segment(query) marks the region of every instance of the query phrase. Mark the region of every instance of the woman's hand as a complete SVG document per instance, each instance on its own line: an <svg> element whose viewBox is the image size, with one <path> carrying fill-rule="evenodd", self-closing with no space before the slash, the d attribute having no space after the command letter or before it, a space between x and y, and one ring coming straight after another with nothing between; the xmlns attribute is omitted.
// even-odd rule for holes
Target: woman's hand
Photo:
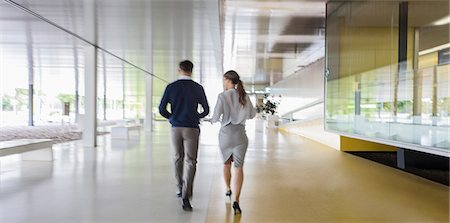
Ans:
<svg viewBox="0 0 450 223"><path fill-rule="evenodd" d="M202 121L212 123L210 124L214 124L212 122L212 119L209 117L206 117L202 119Z"/></svg>

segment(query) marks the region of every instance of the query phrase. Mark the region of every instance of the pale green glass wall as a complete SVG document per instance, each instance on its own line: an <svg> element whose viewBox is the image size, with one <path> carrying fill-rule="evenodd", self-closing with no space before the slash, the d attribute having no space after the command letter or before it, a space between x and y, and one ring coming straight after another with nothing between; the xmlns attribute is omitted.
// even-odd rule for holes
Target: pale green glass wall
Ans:
<svg viewBox="0 0 450 223"><path fill-rule="evenodd" d="M448 54L450 46L449 35L449 1L407 2L408 11L407 43L405 71L399 73L399 2L370 1L369 2L333 2L327 4L326 57L327 80L326 85L326 129L342 134L393 143L397 142L419 148L448 151L450 121L449 63Z"/></svg>

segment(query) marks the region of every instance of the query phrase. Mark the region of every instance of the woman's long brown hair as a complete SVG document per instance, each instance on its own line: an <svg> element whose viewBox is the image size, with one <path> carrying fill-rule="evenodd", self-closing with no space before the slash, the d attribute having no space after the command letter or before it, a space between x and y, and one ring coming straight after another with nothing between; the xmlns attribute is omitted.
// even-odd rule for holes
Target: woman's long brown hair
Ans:
<svg viewBox="0 0 450 223"><path fill-rule="evenodd" d="M231 71L227 71L224 75L224 78L230 80L232 83L237 85L237 89L239 96L239 102L241 105L245 106L247 102L246 97L247 94L246 93L243 82L241 81L239 76L237 72L233 70L229 70Z"/></svg>

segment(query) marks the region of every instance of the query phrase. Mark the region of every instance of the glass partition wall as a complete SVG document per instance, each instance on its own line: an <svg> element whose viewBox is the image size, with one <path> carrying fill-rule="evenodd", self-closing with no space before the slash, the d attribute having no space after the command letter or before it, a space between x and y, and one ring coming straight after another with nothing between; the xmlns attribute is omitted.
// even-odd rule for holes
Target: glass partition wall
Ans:
<svg viewBox="0 0 450 223"><path fill-rule="evenodd" d="M84 114L84 57L83 42L77 38L45 22L12 7L4 2L0 2L0 122L0 127L21 126L38 126L76 124L79 114ZM97 96L98 120L140 119L144 117L145 99L145 78L147 74L111 55L99 49L98 54L98 69ZM167 83L155 78L154 85L158 90ZM145 57L136 57L140 61L146 61ZM76 18L70 21L75 28Z"/></svg>
<svg viewBox="0 0 450 223"><path fill-rule="evenodd" d="M369 1L367 2L331 2L327 4L326 59L326 129L344 135L442 155L449 153L450 105L449 75L450 71L450 51L449 28L450 18L448 1L405 2L385 1Z"/></svg>

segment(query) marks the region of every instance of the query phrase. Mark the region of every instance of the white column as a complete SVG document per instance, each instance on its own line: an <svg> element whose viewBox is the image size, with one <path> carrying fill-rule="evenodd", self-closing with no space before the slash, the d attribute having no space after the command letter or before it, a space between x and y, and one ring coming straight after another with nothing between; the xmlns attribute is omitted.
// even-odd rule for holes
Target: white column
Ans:
<svg viewBox="0 0 450 223"><path fill-rule="evenodd" d="M175 60L175 33L175 23L174 19L176 16L174 12L175 8L175 3L172 2L171 5L170 15L169 28L169 77L169 82L173 82L177 79L177 75L175 75L176 70L175 67L177 67ZM183 60L186 58L182 58Z"/></svg>
<svg viewBox="0 0 450 223"><path fill-rule="evenodd" d="M97 122L97 48L91 45L85 44L84 48L85 58L85 108L83 136L84 146L89 147L95 147L97 144L96 136ZM97 31L96 17L95 0L84 0L84 28L86 39L94 43L97 43L96 29Z"/></svg>
<svg viewBox="0 0 450 223"><path fill-rule="evenodd" d="M107 69L105 52L103 52L102 55L103 74L103 108L103 120L104 120L108 119L106 118L107 112L106 114L107 104Z"/></svg>
<svg viewBox="0 0 450 223"><path fill-rule="evenodd" d="M79 112L80 114L79 107L79 79L79 72L78 49L77 42L75 38L73 38L73 47L74 67L74 72L75 90L74 94L75 94L74 104L75 114L75 123L79 125ZM75 8L74 5L69 3L70 7L69 13L70 17L74 18L75 16L75 11L74 13ZM76 19L72 19L72 30L76 30L77 25L77 21Z"/></svg>
<svg viewBox="0 0 450 223"><path fill-rule="evenodd" d="M153 24L152 11L151 2L146 3L146 11L145 15L146 27L145 32L146 30L146 69L148 72L153 73L153 44L152 27L153 29L152 22ZM145 115L144 126L146 132L151 132L153 128L153 110L152 112L153 104L153 76L145 73L146 85L146 92Z"/></svg>
<svg viewBox="0 0 450 223"><path fill-rule="evenodd" d="M75 121L78 125L79 117L79 76L79 71L78 54L78 50L75 41L74 42L73 50L74 56L74 70L75 74L74 78L75 82L75 98L74 102L75 112Z"/></svg>
<svg viewBox="0 0 450 223"><path fill-rule="evenodd" d="M31 26L29 22L27 22L26 30L27 36L27 49L28 71L28 82L29 86L28 91L29 89L28 96L28 125L30 126L34 126L34 115L33 117L34 111L34 80L34 69L33 48L33 42Z"/></svg>
<svg viewBox="0 0 450 223"><path fill-rule="evenodd" d="M153 110L152 112L153 104L153 76L149 75L146 75L146 93L145 114L145 118L144 123L146 132L151 132L153 128ZM153 62L149 62L152 61L152 56L149 57L147 57L147 71L152 72Z"/></svg>
<svg viewBox="0 0 450 223"><path fill-rule="evenodd" d="M122 64L122 102L123 100L122 109L122 119L125 119L126 115L125 110L125 106L126 92L125 94L126 88L126 83L125 74L126 76L125 66L126 66L124 62Z"/></svg>

